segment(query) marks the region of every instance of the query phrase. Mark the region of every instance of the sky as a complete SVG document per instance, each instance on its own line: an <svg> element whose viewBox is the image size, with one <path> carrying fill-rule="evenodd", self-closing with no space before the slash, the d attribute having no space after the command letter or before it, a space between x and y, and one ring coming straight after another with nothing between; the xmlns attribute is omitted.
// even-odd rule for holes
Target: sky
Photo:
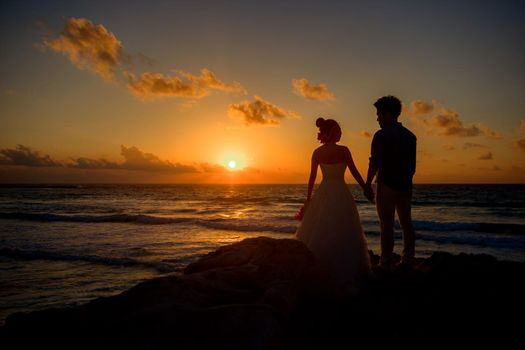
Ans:
<svg viewBox="0 0 525 350"><path fill-rule="evenodd" d="M0 1L0 8L0 183L307 183L311 153L318 145L315 121L319 116L338 120L344 132L340 143L348 146L361 174L366 176L371 138L378 129L373 103L381 96L394 94L404 103L400 121L418 137L417 168L414 183L525 183L525 3L521 1L165 1Z"/></svg>

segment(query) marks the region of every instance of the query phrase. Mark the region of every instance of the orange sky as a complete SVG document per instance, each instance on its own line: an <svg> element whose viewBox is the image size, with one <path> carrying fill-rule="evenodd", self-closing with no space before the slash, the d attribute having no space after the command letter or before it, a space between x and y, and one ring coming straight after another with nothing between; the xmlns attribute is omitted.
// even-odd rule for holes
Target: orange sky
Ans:
<svg viewBox="0 0 525 350"><path fill-rule="evenodd" d="M519 39L524 35L519 2L505 7L496 4L467 11L455 2L429 3L425 9L417 1L378 12L374 4L343 3L271 6L258 2L233 6L210 3L136 4L111 13L102 11L100 3L67 7L51 1L45 4L35 2L31 14L20 3L2 5L2 40L0 96L0 183L306 183L311 152L317 147L315 119L320 116L338 119L344 132L341 143L349 146L360 172L365 176L372 134L378 129L373 102L385 94L396 94L405 104L400 120L418 136L417 183L525 183L525 71L522 64L525 54ZM295 15L291 19L281 7L293 7ZM389 27L385 27L386 14L393 12ZM443 15L435 19L431 14L437 10ZM470 25L467 31L463 24L468 20ZM434 28L447 22L447 28ZM236 168L227 166L233 160Z"/></svg>

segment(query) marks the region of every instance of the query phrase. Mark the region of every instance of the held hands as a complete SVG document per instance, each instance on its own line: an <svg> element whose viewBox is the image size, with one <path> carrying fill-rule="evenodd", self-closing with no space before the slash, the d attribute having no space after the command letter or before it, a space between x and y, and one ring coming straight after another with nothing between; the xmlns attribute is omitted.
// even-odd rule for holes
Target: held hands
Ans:
<svg viewBox="0 0 525 350"><path fill-rule="evenodd" d="M371 185L370 184L366 184L363 188L363 193L364 195L371 203L375 203L375 200L374 191Z"/></svg>

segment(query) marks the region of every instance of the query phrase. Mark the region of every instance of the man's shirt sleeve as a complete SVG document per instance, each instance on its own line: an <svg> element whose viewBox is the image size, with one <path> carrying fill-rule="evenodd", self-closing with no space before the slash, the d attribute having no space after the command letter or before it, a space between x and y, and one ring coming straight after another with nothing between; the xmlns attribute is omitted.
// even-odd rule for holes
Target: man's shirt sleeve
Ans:
<svg viewBox="0 0 525 350"><path fill-rule="evenodd" d="M369 165L375 167L373 168L377 168L379 164L380 148L380 135L379 131L374 134L374 135L371 146L371 155L369 159Z"/></svg>

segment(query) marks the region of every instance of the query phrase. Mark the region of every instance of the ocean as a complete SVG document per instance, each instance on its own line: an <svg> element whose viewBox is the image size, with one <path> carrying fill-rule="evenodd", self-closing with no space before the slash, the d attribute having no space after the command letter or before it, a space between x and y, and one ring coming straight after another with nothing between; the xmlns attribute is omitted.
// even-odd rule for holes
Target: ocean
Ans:
<svg viewBox="0 0 525 350"><path fill-rule="evenodd" d="M276 238L292 238L298 224L294 217L306 196L306 185L86 185L78 186L0 186L0 323L12 312L30 311L83 303L97 297L114 295L148 278L179 272L189 263L222 245L233 243L248 237L265 236ZM427 257L435 252L490 254L501 260L525 261L525 185L414 185L413 218L416 231L416 256ZM366 201L357 185L348 185L355 198L370 249L379 254L379 226L374 206ZM401 237L398 225L395 252L401 252Z"/></svg>

